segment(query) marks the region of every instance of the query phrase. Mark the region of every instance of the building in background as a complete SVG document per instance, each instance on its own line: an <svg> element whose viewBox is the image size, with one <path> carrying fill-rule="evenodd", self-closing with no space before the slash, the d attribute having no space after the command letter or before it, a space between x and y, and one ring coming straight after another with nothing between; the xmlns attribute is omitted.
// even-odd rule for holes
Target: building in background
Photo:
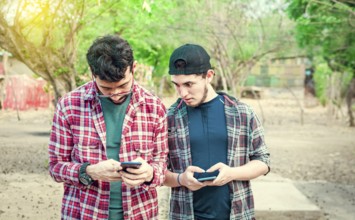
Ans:
<svg viewBox="0 0 355 220"><path fill-rule="evenodd" d="M307 67L308 59L305 57L289 57L285 58L276 58L261 62L253 67L245 83L245 86L275 87L303 87L304 83L304 78L305 70Z"/></svg>
<svg viewBox="0 0 355 220"><path fill-rule="evenodd" d="M45 91L46 81L41 78L35 78L34 75L35 75L26 65L11 57L12 56L5 52L0 52L0 109L5 110L25 110L43 108L47 108L50 106L52 98L50 94Z"/></svg>

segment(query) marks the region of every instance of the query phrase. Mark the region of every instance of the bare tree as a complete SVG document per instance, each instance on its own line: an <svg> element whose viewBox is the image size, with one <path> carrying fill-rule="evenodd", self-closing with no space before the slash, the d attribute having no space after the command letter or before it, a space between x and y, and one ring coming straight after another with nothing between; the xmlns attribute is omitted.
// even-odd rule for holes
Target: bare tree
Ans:
<svg viewBox="0 0 355 220"><path fill-rule="evenodd" d="M264 57L269 54L278 52L285 48L288 28L285 28L282 15L272 14L269 11L269 15L263 17L253 13L252 9L247 4L234 1L232 0L224 13L217 12L211 16L217 17L219 15L221 20L217 20L217 22L211 29L213 36L214 45L212 54L217 61L217 66L221 73L222 81L225 82L223 90L231 90L234 95L239 95L239 89L245 82L253 66L257 63ZM266 29L264 25L268 25Z"/></svg>
<svg viewBox="0 0 355 220"><path fill-rule="evenodd" d="M183 12L175 11L182 15L179 23L174 24L174 35L180 34L177 39L187 42L196 42L204 45L215 62L215 67L217 70L217 82L222 89L226 91L231 91L234 95L239 96L240 88L244 84L254 65L264 57L269 54L278 52L285 49L290 46L288 33L292 26L287 24L282 13L273 13L271 9L269 11L257 13L250 5L253 3L258 4L258 1L250 1L250 2L230 0L219 1L205 0L207 1L189 2L187 6L180 2ZM254 5L258 10L264 8L259 5Z"/></svg>

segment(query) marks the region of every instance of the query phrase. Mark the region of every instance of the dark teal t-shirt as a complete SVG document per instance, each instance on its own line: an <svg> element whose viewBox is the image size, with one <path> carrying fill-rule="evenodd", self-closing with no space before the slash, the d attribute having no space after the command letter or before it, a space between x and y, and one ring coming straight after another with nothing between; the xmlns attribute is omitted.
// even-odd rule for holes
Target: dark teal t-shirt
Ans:
<svg viewBox="0 0 355 220"><path fill-rule="evenodd" d="M106 151L108 159L113 159L119 162L119 154L121 143L121 138L123 123L127 107L129 103L131 96L128 96L123 103L118 105L114 103L107 98L100 98L102 106L103 112L106 128ZM118 220L123 219L122 199L121 190L121 183L123 183L119 181L117 182L110 182L110 194L109 217L110 220Z"/></svg>
<svg viewBox="0 0 355 220"><path fill-rule="evenodd" d="M212 100L197 107L188 107L189 131L192 160L192 165L200 167L205 170L219 162L227 164L228 139L227 132L226 119L224 109L224 96L219 95ZM200 220L215 219L222 220L229 219L231 206L229 188L227 184L222 186L207 186L193 192L193 205L195 218Z"/></svg>

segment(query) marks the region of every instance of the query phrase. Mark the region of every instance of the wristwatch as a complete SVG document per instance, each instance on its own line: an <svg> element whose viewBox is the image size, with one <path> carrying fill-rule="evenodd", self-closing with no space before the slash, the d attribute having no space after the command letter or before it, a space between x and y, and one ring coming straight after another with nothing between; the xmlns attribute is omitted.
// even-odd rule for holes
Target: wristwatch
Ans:
<svg viewBox="0 0 355 220"><path fill-rule="evenodd" d="M85 164L81 165L79 172L79 181L83 184L87 186L92 184L93 183L93 179L86 173L86 168L91 164L89 163L83 163Z"/></svg>

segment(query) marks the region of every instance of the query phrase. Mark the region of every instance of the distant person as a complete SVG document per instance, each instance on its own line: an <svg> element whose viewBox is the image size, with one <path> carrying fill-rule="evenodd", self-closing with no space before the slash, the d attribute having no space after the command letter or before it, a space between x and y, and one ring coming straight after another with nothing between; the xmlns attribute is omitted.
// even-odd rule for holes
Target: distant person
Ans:
<svg viewBox="0 0 355 220"><path fill-rule="evenodd" d="M316 93L315 92L315 83L313 78L314 70L313 68L307 68L305 71L305 77L304 81L305 95L310 95L314 97L315 97Z"/></svg>
<svg viewBox="0 0 355 220"><path fill-rule="evenodd" d="M136 65L130 45L123 39L115 35L108 35L96 39L87 52L87 60L92 73L92 80L61 98L57 105L54 117L49 146L49 166L50 174L55 181L64 183L64 195L62 203L62 219L158 219L158 201L156 187L163 184L168 150L167 145L167 129L166 110L161 101L135 82L133 75ZM125 172L120 164L124 161L141 161L141 165L138 169L128 168Z"/></svg>
<svg viewBox="0 0 355 220"><path fill-rule="evenodd" d="M252 109L235 98L223 93L217 93L211 85L215 73L210 64L210 57L202 46L191 44L186 44L176 49L170 57L169 72L172 81L180 97L168 110L169 165L166 175L165 185L172 187L169 217L170 219L183 220L195 219L199 220L216 219L220 220L229 219L254 219L254 207L253 196L249 180L253 179L261 175L266 175L269 171L269 154L264 139L264 135L261 123ZM205 181L196 179L211 176L206 174L212 174L216 176L215 180Z"/></svg>

